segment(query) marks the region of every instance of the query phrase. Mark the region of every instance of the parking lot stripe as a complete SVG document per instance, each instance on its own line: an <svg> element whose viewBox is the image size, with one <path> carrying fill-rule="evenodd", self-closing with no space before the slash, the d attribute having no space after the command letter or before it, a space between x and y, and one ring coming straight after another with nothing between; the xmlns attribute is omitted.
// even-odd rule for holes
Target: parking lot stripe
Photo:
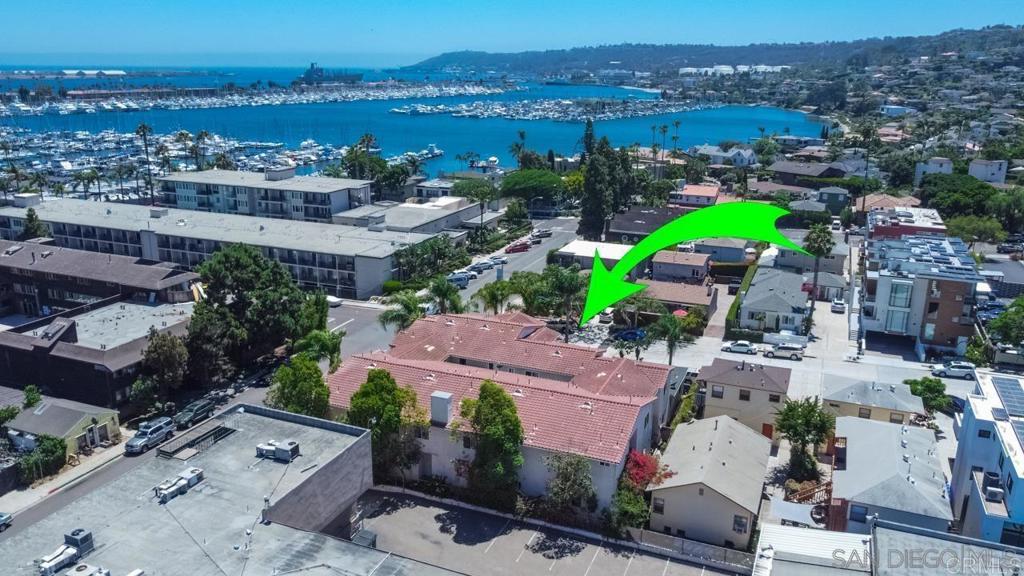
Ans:
<svg viewBox="0 0 1024 576"><path fill-rule="evenodd" d="M666 573L670 563L670 561L667 557L666 560L664 568L662 574L662 576L665 576Z"/></svg>
<svg viewBox="0 0 1024 576"><path fill-rule="evenodd" d="M384 558L380 560L367 575L368 576L372 576L373 573L392 555L389 551Z"/></svg>
<svg viewBox="0 0 1024 576"><path fill-rule="evenodd" d="M637 552L633 551L630 556L629 560L625 569L622 576L626 576L631 566L631 565L636 553Z"/></svg>
<svg viewBox="0 0 1024 576"><path fill-rule="evenodd" d="M555 558L554 558L548 570L549 572L552 571L552 570L554 566L557 561L557 557Z"/></svg>
<svg viewBox="0 0 1024 576"><path fill-rule="evenodd" d="M539 534L535 531L534 531L527 543L524 545L523 549L520 553L515 562L518 563L525 552L532 543L533 539Z"/></svg>
<svg viewBox="0 0 1024 576"><path fill-rule="evenodd" d="M511 521L509 518L499 531L492 539L491 541L485 549L483 554L487 554L494 544L499 536L504 533Z"/></svg>
<svg viewBox="0 0 1024 576"><path fill-rule="evenodd" d="M585 573L584 576L588 576L591 569L597 556L601 551L604 547L600 546L595 550L595 553L591 560Z"/></svg>

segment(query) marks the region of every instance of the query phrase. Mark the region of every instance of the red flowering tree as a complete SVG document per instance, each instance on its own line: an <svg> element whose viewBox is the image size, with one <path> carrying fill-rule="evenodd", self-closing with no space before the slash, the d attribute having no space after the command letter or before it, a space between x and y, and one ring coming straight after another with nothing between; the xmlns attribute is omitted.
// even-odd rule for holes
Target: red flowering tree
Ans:
<svg viewBox="0 0 1024 576"><path fill-rule="evenodd" d="M658 458L653 455L633 450L628 454L625 470L625 481L634 489L640 492L645 491L649 485L657 485L675 474L666 466L661 464Z"/></svg>

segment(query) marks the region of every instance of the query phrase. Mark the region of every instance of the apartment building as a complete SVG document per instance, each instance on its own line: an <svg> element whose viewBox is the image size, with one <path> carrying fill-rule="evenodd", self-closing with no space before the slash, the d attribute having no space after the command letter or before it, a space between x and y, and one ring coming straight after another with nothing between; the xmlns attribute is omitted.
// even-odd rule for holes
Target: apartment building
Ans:
<svg viewBox="0 0 1024 576"><path fill-rule="evenodd" d="M1022 479L1024 472L1024 379L1015 375L978 373L974 392L968 395L959 430L956 457L952 471L951 486L953 509L961 534L968 537L1015 546L1024 546L1024 493Z"/></svg>
<svg viewBox="0 0 1024 576"><path fill-rule="evenodd" d="M455 485L466 486L468 465L474 457L474 435L460 425L459 412L463 400L476 397L482 381L491 380L506 390L514 401L526 436L522 449L524 463L518 474L521 489L528 495L543 495L551 476L546 460L552 454L564 453L584 456L589 462L599 509L609 506L630 449L644 450L656 445L670 416L671 390L677 390L687 370L621 358L605 358L592 348L562 343L559 334L538 320L518 312L495 316L437 315L421 319L397 335L389 351L354 355L335 373L327 377L333 411L343 414L350 405L351 397L367 379L367 371L376 368L387 370L400 386L410 386L416 393L417 403L431 413L431 427L419 435L423 454L417 467L406 472L409 478L440 476Z"/></svg>
<svg viewBox="0 0 1024 576"><path fill-rule="evenodd" d="M928 350L953 351L957 354L964 354L969 339L974 333L974 306L979 283L984 285L984 279L978 272L965 244L960 239L928 236L911 236L898 240L868 240L865 253L866 266L860 324L865 331L909 337L914 343L916 352L923 360Z"/></svg>
<svg viewBox="0 0 1024 576"><path fill-rule="evenodd" d="M711 364L700 369L698 379L705 389L704 417L729 416L767 438L777 440L775 428L775 415L788 398L791 370L744 360L739 362L716 357Z"/></svg>
<svg viewBox="0 0 1024 576"><path fill-rule="evenodd" d="M174 172L158 179L161 204L174 208L314 222L331 223L332 215L371 202L371 181L324 177L296 176L294 167L278 169L268 169L263 173L215 169L191 172Z"/></svg>
<svg viewBox="0 0 1024 576"><path fill-rule="evenodd" d="M867 215L867 239L899 239L904 236L913 235L946 236L946 228L942 219L936 210L914 207L903 206L895 208L890 208L871 211Z"/></svg>
<svg viewBox="0 0 1024 576"><path fill-rule="evenodd" d="M953 166L951 159L940 157L934 157L924 162L919 162L915 165L914 186L919 186L924 176L930 174L952 174Z"/></svg>
<svg viewBox="0 0 1024 576"><path fill-rule="evenodd" d="M59 199L37 204L34 208L40 220L48 226L55 243L59 247L173 263L188 269L194 268L223 246L238 243L254 246L266 256L283 264L302 287L321 290L340 297L364 299L381 293L383 281L390 280L395 269L394 254L405 247L429 239L434 235L390 231L312 222L302 222L229 214L66 199ZM27 209L18 207L0 208L0 240L20 237Z"/></svg>
<svg viewBox="0 0 1024 576"><path fill-rule="evenodd" d="M975 159L970 162L968 169L968 174L981 181L996 184L1001 184L1005 183L1008 165L1007 160L991 160Z"/></svg>

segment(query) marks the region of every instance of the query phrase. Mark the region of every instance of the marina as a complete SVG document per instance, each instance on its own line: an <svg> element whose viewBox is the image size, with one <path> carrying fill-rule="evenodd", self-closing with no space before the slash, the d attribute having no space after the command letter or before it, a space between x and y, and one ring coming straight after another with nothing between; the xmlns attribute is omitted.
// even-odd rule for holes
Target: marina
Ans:
<svg viewBox="0 0 1024 576"><path fill-rule="evenodd" d="M650 99L590 99L570 100L538 99L513 102L477 101L452 105L444 104L414 104L390 109L389 113L414 115L429 114L447 115L457 118L500 118L512 120L552 120L560 122L583 122L589 118L595 121L600 121L678 113L718 107L714 104L696 104L692 102L669 101Z"/></svg>

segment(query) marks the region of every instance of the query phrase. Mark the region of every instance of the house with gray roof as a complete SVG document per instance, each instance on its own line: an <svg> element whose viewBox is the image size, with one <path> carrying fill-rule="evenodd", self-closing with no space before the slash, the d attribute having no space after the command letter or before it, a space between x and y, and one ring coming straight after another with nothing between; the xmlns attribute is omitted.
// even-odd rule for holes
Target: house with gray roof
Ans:
<svg viewBox="0 0 1024 576"><path fill-rule="evenodd" d="M824 203L814 200L797 200L795 201L791 201L788 205L789 209L794 212L809 212L814 213L827 211L827 207Z"/></svg>
<svg viewBox="0 0 1024 576"><path fill-rule="evenodd" d="M752 248L754 243L747 240L736 238L711 238L698 241L694 243L694 251L703 254L708 254L713 262L720 263L741 263L746 261L747 255L747 250Z"/></svg>
<svg viewBox="0 0 1024 576"><path fill-rule="evenodd" d="M802 275L775 268L759 268L743 298L737 317L741 328L763 331L791 330L798 333L803 333L803 322L809 311L808 294L804 290L804 280Z"/></svg>
<svg viewBox="0 0 1024 576"><path fill-rule="evenodd" d="M797 185L806 178L843 178L848 171L839 163L830 164L811 162L777 161L768 167L768 171L772 172L776 180L786 185Z"/></svg>
<svg viewBox="0 0 1024 576"><path fill-rule="evenodd" d="M114 410L58 398L47 397L34 407L23 410L6 425L8 437L16 449L27 451L34 450L39 437L45 435L65 440L68 454L72 455L107 442L116 442L120 437L118 413Z"/></svg>
<svg viewBox="0 0 1024 576"><path fill-rule="evenodd" d="M825 409L838 417L851 416L898 424L908 424L913 415L926 414L921 398L912 394L908 385L900 383L885 383L834 376L830 375L825 381L822 399Z"/></svg>
<svg viewBox="0 0 1024 576"><path fill-rule="evenodd" d="M849 206L850 194L847 189L834 186L829 186L818 190L817 197L817 201L824 204L833 215L837 215L845 208Z"/></svg>
<svg viewBox="0 0 1024 576"><path fill-rule="evenodd" d="M649 487L652 498L651 529L715 545L745 549L749 544L759 512L771 448L769 440L727 415L683 423L677 427L660 461L674 474L657 485Z"/></svg>
<svg viewBox="0 0 1024 576"><path fill-rule="evenodd" d="M830 253L820 258L818 264L820 272L827 272L839 275L845 274L847 267L847 261L850 251L849 245L841 241L841 238L835 238L835 243ZM778 254L775 259L775 267L790 269L796 272L803 272L814 271L814 257L798 251L782 247L777 247ZM799 245L803 244L806 234L806 230L787 230L785 236Z"/></svg>
<svg viewBox="0 0 1024 576"><path fill-rule="evenodd" d="M845 298L848 282L842 275L826 272L819 271L817 289L815 293L815 298L820 301L830 301L837 298L841 299ZM804 280L804 287L809 294L814 291L814 275L812 271L802 273Z"/></svg>
<svg viewBox="0 0 1024 576"><path fill-rule="evenodd" d="M945 531L953 517L935 433L931 429L848 416L836 418L835 439L835 466L831 482L833 504L830 508L830 524L840 530L866 534L870 532L869 519L874 516L884 520L932 530Z"/></svg>

